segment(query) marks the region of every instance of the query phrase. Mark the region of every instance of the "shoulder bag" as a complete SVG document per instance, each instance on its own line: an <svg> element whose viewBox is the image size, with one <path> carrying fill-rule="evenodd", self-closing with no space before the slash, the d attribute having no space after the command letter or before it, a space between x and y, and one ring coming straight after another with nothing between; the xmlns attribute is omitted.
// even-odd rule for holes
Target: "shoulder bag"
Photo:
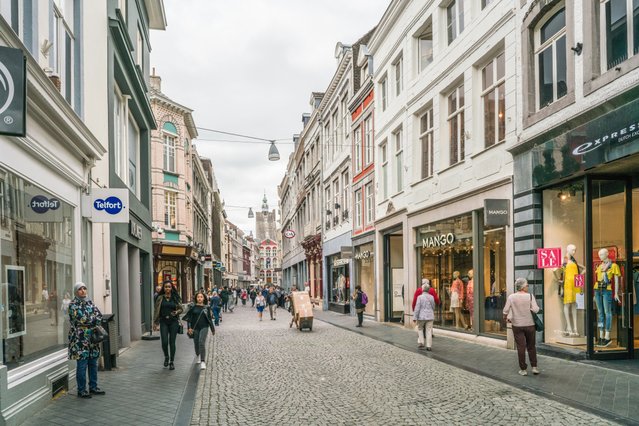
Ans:
<svg viewBox="0 0 639 426"><path fill-rule="evenodd" d="M93 344L98 344L102 342L108 338L108 334L106 330L101 325L97 325L91 329L92 333L91 331L90 342Z"/></svg>
<svg viewBox="0 0 639 426"><path fill-rule="evenodd" d="M530 294L530 310L536 331L539 332L543 331L543 323L541 319L539 318L538 314L532 311L532 294Z"/></svg>
<svg viewBox="0 0 639 426"><path fill-rule="evenodd" d="M195 326L198 322L201 316L204 311L204 309L202 309L202 310L198 316L196 320L193 324ZM188 337L192 339L194 338L194 333L187 333ZM180 326L182 326L181 323Z"/></svg>

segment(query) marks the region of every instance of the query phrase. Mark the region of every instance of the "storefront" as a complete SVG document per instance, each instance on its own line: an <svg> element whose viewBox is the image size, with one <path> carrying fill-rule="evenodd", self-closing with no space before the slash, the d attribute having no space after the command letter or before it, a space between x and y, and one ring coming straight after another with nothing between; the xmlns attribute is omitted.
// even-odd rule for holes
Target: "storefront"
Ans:
<svg viewBox="0 0 639 426"><path fill-rule="evenodd" d="M512 234L510 225L511 216L509 194L512 187L507 179L452 203L435 206L428 210L412 214L409 218L409 223L414 231L414 249L416 264L415 289L419 286L423 278L427 278L441 301L435 312L435 327L442 328L464 333L506 340L506 325L502 313L507 296L512 290L512 274L509 270L509 256ZM493 205L501 206L494 209Z"/></svg>
<svg viewBox="0 0 639 426"><path fill-rule="evenodd" d="M635 287L639 281L639 101L616 105L621 99L614 99L585 115L577 117L561 129L555 129L513 150L515 161L515 206L528 217L534 218L534 226L522 216L514 224L520 236L520 244L515 255L522 272L529 269L536 294L543 295L545 329L543 336L544 343L551 349L602 359L636 357L639 343L639 306L636 299ZM546 249L538 255L530 249Z"/></svg>
<svg viewBox="0 0 639 426"><path fill-rule="evenodd" d="M357 285L361 286L362 291L367 294L368 300L364 313L366 315L374 316L376 308L376 300L375 296L376 292L374 259L375 255L373 239L373 234L370 237L371 242L361 244L354 246L353 267L353 277L352 292Z"/></svg>
<svg viewBox="0 0 639 426"><path fill-rule="evenodd" d="M339 253L336 255L328 256L326 260L329 273L327 287L328 285L329 310L335 311L341 313L350 313L350 297L351 293L350 278L350 259L341 258Z"/></svg>

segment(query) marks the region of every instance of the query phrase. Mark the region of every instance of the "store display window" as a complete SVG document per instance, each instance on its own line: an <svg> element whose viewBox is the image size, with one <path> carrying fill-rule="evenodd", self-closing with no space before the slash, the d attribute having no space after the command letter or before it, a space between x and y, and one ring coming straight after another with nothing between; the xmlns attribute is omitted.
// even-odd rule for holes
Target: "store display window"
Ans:
<svg viewBox="0 0 639 426"><path fill-rule="evenodd" d="M0 169L0 261L2 317L3 362L10 370L45 354L65 347L69 328L67 310L73 296L73 207L43 189L8 171Z"/></svg>
<svg viewBox="0 0 639 426"><path fill-rule="evenodd" d="M543 191L543 248L561 248L559 267L544 269L544 311L545 339L546 343L586 350L585 327L585 301L584 274L586 261L585 252L585 198L583 181L577 181L548 189Z"/></svg>
<svg viewBox="0 0 639 426"><path fill-rule="evenodd" d="M331 256L329 261L330 269L329 297L330 302L342 304L346 304L350 303L350 287L349 264L349 260L339 258L339 256Z"/></svg>
<svg viewBox="0 0 639 426"><path fill-rule="evenodd" d="M467 286L468 306L472 306L471 299L475 294L477 298L483 296L479 301L481 331L488 334L506 335L506 323L503 318L503 310L507 296L506 275L507 270L506 255L506 231L504 227L484 228L483 233L483 293L479 293L474 287L472 277ZM471 320L474 314L471 310Z"/></svg>
<svg viewBox="0 0 639 426"><path fill-rule="evenodd" d="M471 313L473 306L469 306L468 289L469 281L473 287L473 243L472 214L468 214L420 227L417 231L417 240L420 262L421 278L429 279L441 302L435 313L435 325L454 328L460 330L470 330L472 326ZM471 304L474 300L474 295Z"/></svg>
<svg viewBox="0 0 639 426"><path fill-rule="evenodd" d="M363 292L367 294L369 302L366 306L365 313L370 315L374 315L375 311L374 297L375 291L374 266L374 259L373 244L370 243L355 247L354 262L358 283L361 287Z"/></svg>

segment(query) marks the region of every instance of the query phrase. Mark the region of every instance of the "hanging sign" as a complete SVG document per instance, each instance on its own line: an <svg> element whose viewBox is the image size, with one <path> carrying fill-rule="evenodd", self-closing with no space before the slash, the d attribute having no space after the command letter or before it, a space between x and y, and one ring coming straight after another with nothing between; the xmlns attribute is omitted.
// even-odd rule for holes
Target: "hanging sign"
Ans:
<svg viewBox="0 0 639 426"><path fill-rule="evenodd" d="M585 278L583 274L576 274L574 278L574 286L577 288L584 288L585 284Z"/></svg>
<svg viewBox="0 0 639 426"><path fill-rule="evenodd" d="M290 239L295 237L296 233L292 229L288 229L284 231L283 234L284 237Z"/></svg>
<svg viewBox="0 0 639 426"><path fill-rule="evenodd" d="M510 210L510 203L508 199L484 199L484 225L489 226L509 226Z"/></svg>
<svg viewBox="0 0 639 426"><path fill-rule="evenodd" d="M116 189L110 188L92 188L91 194L87 196L83 196L83 216L89 218L95 223L129 223L129 210L128 206L129 196L129 190L120 188Z"/></svg>
<svg viewBox="0 0 639 426"><path fill-rule="evenodd" d="M557 268L561 266L561 248L538 248L537 251L537 268L543 269L548 268Z"/></svg>
<svg viewBox="0 0 639 426"><path fill-rule="evenodd" d="M0 46L0 134L15 136L26 136L26 58L22 50L5 47Z"/></svg>

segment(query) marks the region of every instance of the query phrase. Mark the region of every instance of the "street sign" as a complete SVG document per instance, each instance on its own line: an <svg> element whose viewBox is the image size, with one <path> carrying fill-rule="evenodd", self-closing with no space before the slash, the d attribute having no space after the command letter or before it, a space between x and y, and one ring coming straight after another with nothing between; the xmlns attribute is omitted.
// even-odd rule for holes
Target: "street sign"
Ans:
<svg viewBox="0 0 639 426"><path fill-rule="evenodd" d="M83 196L83 216L89 218L95 223L129 223L129 211L128 207L129 197L129 189L97 188L92 188L91 194L87 196Z"/></svg>

